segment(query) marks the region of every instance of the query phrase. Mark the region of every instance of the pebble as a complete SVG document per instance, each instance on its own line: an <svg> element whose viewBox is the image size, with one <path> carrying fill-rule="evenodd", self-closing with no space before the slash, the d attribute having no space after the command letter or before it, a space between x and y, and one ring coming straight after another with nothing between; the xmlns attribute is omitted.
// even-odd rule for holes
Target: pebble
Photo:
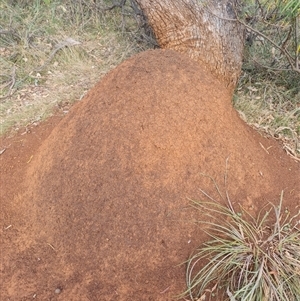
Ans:
<svg viewBox="0 0 300 301"><path fill-rule="evenodd" d="M55 291L56 294L60 294L61 293L61 289L60 288L56 288Z"/></svg>

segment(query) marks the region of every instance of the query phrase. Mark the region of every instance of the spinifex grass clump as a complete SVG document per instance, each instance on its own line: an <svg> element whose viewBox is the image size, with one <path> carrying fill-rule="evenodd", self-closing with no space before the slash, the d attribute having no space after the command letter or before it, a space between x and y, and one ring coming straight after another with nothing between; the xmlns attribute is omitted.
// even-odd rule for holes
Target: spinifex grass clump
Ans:
<svg viewBox="0 0 300 301"><path fill-rule="evenodd" d="M204 203L195 203L198 208L208 210L210 216L219 216L218 221L223 221L219 224L215 222L208 223L212 228L208 233L212 239L208 242L192 257L188 260L186 280L188 288L187 292L192 300L207 300L214 295L219 300L242 301L293 301L300 300L300 246L299 213L292 217L286 212L282 212L282 201L283 195L281 195L279 206L271 205L271 208L257 218L253 217L241 208L239 213L235 211L228 198L228 206L223 206L212 200ZM269 224L272 210L275 214L275 222ZM207 263L199 270L200 263Z"/></svg>

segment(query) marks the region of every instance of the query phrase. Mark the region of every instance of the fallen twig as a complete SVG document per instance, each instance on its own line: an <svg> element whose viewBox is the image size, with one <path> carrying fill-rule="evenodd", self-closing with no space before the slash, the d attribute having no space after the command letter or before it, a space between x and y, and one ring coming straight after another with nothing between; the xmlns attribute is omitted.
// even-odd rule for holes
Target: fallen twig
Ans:
<svg viewBox="0 0 300 301"><path fill-rule="evenodd" d="M69 47L82 44L79 42L71 38L68 38L63 41L56 44L53 51L51 53L49 57L45 63L36 70L36 71L40 71L48 65L52 60L58 51L65 47Z"/></svg>
<svg viewBox="0 0 300 301"><path fill-rule="evenodd" d="M0 97L0 100L3 100L10 96L14 93L13 88L15 84L16 80L16 68L17 67L13 66L11 74L12 75L7 77L11 79L6 83L2 85L1 90L9 86L8 91L4 96Z"/></svg>

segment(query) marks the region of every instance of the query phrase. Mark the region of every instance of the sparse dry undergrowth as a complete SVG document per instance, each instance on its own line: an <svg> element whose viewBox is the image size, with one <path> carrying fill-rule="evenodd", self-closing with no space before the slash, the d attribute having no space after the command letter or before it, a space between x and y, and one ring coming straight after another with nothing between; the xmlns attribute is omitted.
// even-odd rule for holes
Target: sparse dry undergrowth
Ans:
<svg viewBox="0 0 300 301"><path fill-rule="evenodd" d="M280 77L275 79L276 75L272 74L269 78L264 78L264 74L253 74L243 71L239 84L234 97L234 106L239 112L242 119L262 133L265 133L283 142L283 146L288 154L299 160L300 156L300 89L295 88L298 83L291 83L290 89L288 86L288 79L300 82L300 76L295 74L295 78L289 74L287 74L285 83Z"/></svg>
<svg viewBox="0 0 300 301"><path fill-rule="evenodd" d="M132 16L122 16L122 11L118 9L103 11L104 8L109 6L110 1L84 1L36 1L31 5L27 5L25 0L14 4L13 0L0 3L0 66L1 70L0 79L0 135L13 132L21 127L36 123L51 115L57 108L61 112L66 113L71 105L82 98L85 94L102 76L121 62L136 53L151 47L145 39L141 39L141 35L136 22ZM284 141L284 146L287 152L294 156L300 156L300 91L296 83L299 77L287 74L285 80L277 79L285 77L252 67L250 71L243 71L234 99L235 106L245 120L250 124L258 129Z"/></svg>
<svg viewBox="0 0 300 301"><path fill-rule="evenodd" d="M85 94L103 75L126 59L134 54L147 48L147 42L137 40L134 34L138 30L133 21L127 20L122 20L121 12L117 10L105 13L102 9L108 5L98 2L99 10L70 1L48 2L35 1L33 6L25 6L12 5L8 1L0 3L0 52L1 56L0 65L1 72L0 83L0 115L1 119L0 130L0 135L17 130L21 127L36 123L51 115L56 108L61 109L66 114L71 104L81 99ZM87 11L84 18L81 14L81 9ZM70 14L71 8L79 10Z"/></svg>

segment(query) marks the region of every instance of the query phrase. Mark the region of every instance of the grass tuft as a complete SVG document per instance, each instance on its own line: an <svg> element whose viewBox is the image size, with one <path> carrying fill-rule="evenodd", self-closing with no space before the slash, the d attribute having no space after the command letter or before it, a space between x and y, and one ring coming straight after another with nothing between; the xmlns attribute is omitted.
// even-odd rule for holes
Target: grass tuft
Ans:
<svg viewBox="0 0 300 301"><path fill-rule="evenodd" d="M218 220L224 220L224 223L204 222L212 228L207 233L212 239L206 243L188 260L186 277L187 289L185 293L193 300L210 300L214 295L219 300L242 301L294 301L299 300L300 292L300 241L299 218L300 212L292 217L288 212L282 212L283 192L278 206L271 204L269 209L264 208L265 214L260 213L256 219L242 208L239 212L235 211L228 197L228 206L219 204L211 198L209 202L195 202L194 205L199 209L207 211L209 216L219 216ZM270 226L271 215L276 221ZM204 262L204 267L198 267Z"/></svg>

